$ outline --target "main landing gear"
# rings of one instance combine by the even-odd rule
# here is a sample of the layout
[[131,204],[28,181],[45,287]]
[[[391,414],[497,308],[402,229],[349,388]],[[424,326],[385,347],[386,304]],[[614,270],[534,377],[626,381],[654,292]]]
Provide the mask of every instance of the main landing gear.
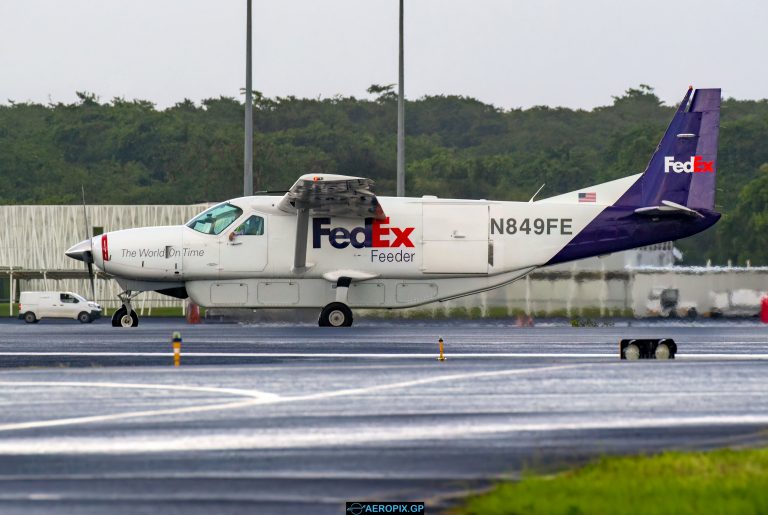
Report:
[[137,313],[132,308],[130,300],[142,292],[127,290],[117,295],[124,305],[112,315],[112,327],[137,327],[139,324],[139,318]]
[[338,302],[334,302],[324,307],[320,314],[319,320],[318,322],[320,327],[348,327],[352,325],[353,317],[351,309],[345,304]]
[[342,277],[337,280],[336,291],[336,301],[325,306],[322,310],[319,317],[318,324],[321,327],[350,327],[353,322],[353,316],[352,311],[347,304],[348,291],[351,283],[351,278],[346,277]]

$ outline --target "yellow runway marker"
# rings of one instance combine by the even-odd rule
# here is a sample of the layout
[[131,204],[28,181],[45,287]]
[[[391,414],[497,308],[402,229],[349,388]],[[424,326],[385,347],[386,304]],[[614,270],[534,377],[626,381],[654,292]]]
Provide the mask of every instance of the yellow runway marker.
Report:
[[442,338],[439,338],[438,342],[439,344],[439,355],[437,359],[439,361],[445,361],[446,359],[444,355],[444,343]]
[[180,364],[180,358],[181,346],[182,340],[180,332],[174,332],[173,335],[172,343],[174,355],[174,366],[179,368]]

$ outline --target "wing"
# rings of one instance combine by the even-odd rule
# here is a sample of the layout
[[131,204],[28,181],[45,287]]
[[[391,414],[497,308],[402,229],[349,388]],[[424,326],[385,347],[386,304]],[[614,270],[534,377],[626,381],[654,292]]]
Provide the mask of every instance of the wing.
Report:
[[278,203],[278,208],[286,212],[295,213],[302,209],[308,209],[312,216],[322,215],[344,217],[372,217],[378,219],[384,219],[385,215],[373,191],[374,181],[366,178],[339,175],[323,174],[308,174],[300,177]]
[[300,177],[278,203],[278,208],[283,211],[296,214],[296,237],[293,269],[295,273],[303,273],[312,266],[306,263],[309,217],[317,215],[385,219],[386,217],[373,191],[374,182],[370,179],[339,175],[326,174],[316,175],[308,174]]

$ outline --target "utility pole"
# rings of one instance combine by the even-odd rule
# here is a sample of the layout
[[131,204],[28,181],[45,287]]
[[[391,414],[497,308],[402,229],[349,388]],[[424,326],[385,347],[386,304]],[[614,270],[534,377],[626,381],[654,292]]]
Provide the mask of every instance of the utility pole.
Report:
[[401,197],[405,196],[405,160],[404,105],[404,53],[403,34],[404,30],[403,13],[403,0],[399,0],[399,68],[398,91],[398,116],[397,139],[397,196]]
[[247,26],[246,49],[246,74],[245,97],[245,123],[244,168],[244,196],[249,196],[253,195],[253,115],[252,84],[252,19],[252,0],[247,0]]

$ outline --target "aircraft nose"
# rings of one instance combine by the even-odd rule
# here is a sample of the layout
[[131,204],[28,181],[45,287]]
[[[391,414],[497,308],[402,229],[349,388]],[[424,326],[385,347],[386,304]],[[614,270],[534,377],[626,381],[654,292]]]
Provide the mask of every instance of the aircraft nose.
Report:
[[90,238],[89,240],[85,240],[73,246],[66,251],[65,255],[71,258],[85,262],[93,262],[92,249],[92,244]]

